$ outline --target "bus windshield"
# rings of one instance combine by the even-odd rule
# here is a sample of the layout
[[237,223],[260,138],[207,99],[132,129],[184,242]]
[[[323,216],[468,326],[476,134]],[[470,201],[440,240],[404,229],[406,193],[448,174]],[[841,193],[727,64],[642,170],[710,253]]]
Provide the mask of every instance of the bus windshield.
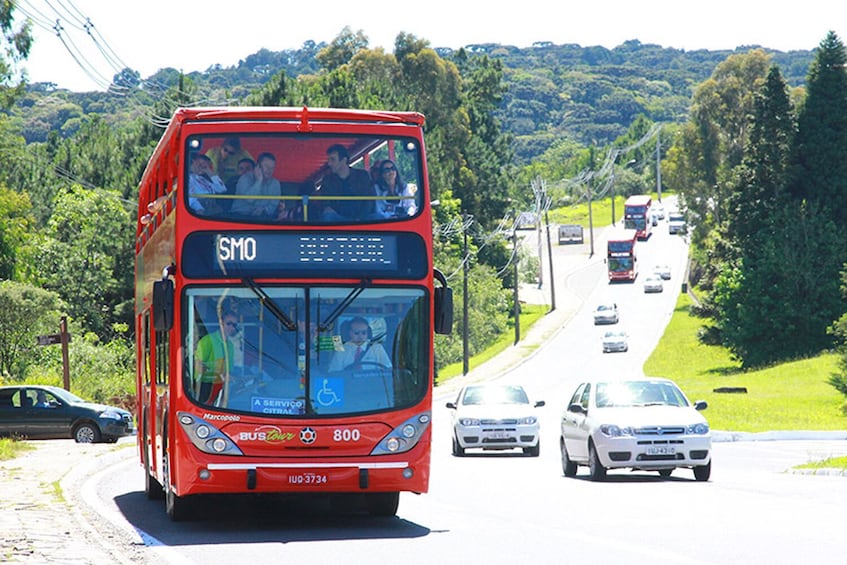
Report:
[[428,391],[427,336],[430,330],[424,290],[416,287],[380,287],[334,286],[306,287],[258,286],[250,280],[247,286],[188,287],[185,298],[185,391],[196,403],[218,409],[277,417],[298,417],[351,415],[402,408],[420,402]]
[[257,132],[253,128],[250,132],[207,135],[196,134],[187,137],[185,168],[187,208],[194,214],[203,218],[255,224],[352,224],[396,221],[417,215],[421,210],[421,181],[423,174],[420,143],[417,139],[381,135],[349,134]]

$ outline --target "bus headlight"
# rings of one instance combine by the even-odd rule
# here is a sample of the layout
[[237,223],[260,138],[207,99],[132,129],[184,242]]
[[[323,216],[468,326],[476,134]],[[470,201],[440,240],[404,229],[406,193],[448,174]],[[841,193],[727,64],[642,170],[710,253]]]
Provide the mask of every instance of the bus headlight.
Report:
[[393,454],[406,452],[416,446],[428,428],[431,421],[431,412],[425,412],[415,416],[404,422],[387,434],[371,452],[372,455]]
[[196,416],[182,412],[177,413],[177,420],[188,437],[196,448],[206,453],[233,455],[243,455],[243,453],[237,445],[225,434],[218,430],[215,426]]

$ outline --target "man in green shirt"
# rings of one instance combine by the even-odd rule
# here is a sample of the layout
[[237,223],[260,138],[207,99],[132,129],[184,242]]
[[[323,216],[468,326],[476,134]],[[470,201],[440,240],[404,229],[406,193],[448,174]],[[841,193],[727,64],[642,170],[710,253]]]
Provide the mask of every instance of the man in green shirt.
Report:
[[238,331],[238,317],[232,312],[225,312],[221,318],[221,323],[219,329],[204,336],[199,340],[195,352],[195,388],[197,400],[204,403],[213,403],[221,391],[224,381],[231,374],[236,348],[234,337]]

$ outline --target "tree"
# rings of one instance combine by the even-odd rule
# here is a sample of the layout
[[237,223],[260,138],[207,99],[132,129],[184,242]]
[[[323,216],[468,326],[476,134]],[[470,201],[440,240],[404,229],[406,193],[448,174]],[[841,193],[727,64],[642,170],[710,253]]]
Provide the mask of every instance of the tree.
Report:
[[793,181],[790,187],[791,192],[796,198],[815,200],[825,208],[830,208],[838,227],[847,228],[847,168],[847,67],[847,56],[844,45],[834,32],[830,32],[821,43],[815,59],[810,67],[807,82],[807,97],[798,115],[798,128],[792,161]]
[[58,329],[61,303],[57,294],[25,284],[6,280],[0,282],[0,370],[3,376],[18,380],[22,379],[30,352],[36,347],[36,336],[43,333],[53,333]]
[[38,255],[43,287],[60,295],[68,305],[69,314],[85,328],[107,341],[113,336],[113,325],[120,322],[131,323],[132,285],[126,289],[127,276],[132,277],[132,233],[134,226],[116,191],[87,190],[75,185],[57,195],[55,209],[46,230],[46,240]]
[[15,19],[16,2],[4,0],[0,4],[0,29],[3,35],[2,44],[2,52],[6,57],[0,57],[0,106],[4,109],[10,108],[16,99],[24,93],[25,75],[19,77],[17,73],[17,64],[23,61],[28,57],[33,41],[31,33],[31,21],[26,18],[20,26],[15,27]]
[[30,237],[34,228],[34,219],[31,215],[31,205],[27,194],[14,192],[0,185],[0,280],[7,279],[18,280],[18,275],[21,264],[19,254],[20,249]]

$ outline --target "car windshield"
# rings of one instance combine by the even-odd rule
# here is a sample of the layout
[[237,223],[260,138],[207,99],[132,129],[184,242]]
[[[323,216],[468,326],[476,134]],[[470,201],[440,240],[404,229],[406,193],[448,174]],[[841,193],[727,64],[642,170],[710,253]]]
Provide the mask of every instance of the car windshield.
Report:
[[529,400],[525,392],[520,386],[510,385],[499,385],[495,386],[472,386],[467,388],[464,395],[462,403],[464,405],[499,404],[528,404]]
[[666,381],[639,381],[607,382],[598,382],[596,388],[596,404],[597,408],[610,407],[638,407],[658,405],[678,406],[689,406],[684,394],[674,384]]

